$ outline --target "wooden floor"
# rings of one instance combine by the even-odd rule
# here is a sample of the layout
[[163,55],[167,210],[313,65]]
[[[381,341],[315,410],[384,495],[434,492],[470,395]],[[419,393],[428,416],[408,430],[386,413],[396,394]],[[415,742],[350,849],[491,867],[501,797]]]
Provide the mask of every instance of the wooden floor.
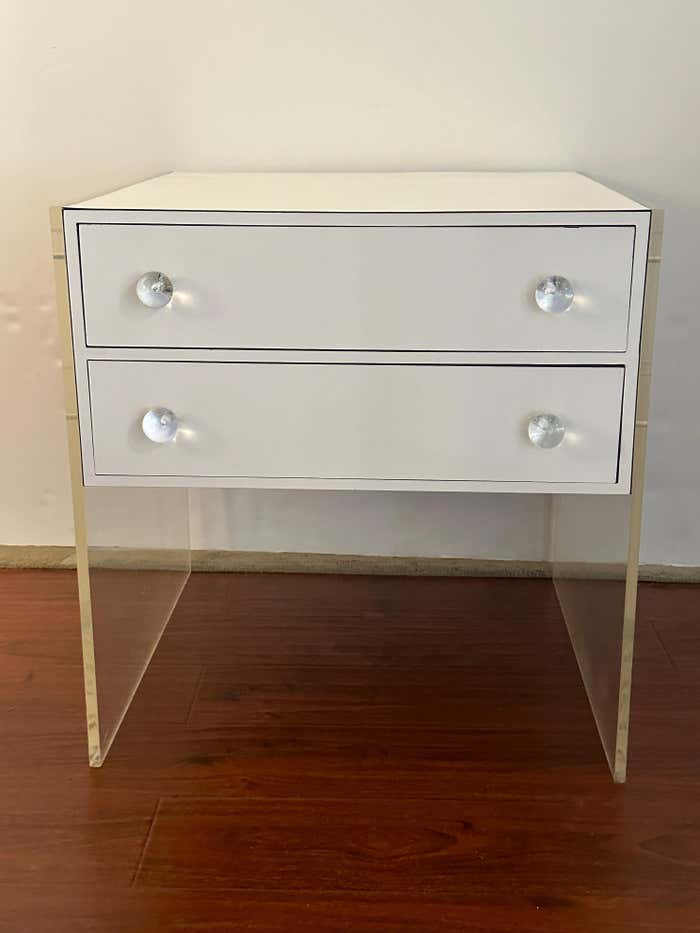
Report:
[[192,577],[104,769],[87,769],[75,579],[68,571],[4,571],[0,578],[0,930],[21,933],[264,931],[473,931],[477,933],[570,933],[594,931],[700,931],[700,588],[682,585],[643,585],[634,683],[630,781],[624,788],[612,785],[550,584],[546,581],[210,574]]

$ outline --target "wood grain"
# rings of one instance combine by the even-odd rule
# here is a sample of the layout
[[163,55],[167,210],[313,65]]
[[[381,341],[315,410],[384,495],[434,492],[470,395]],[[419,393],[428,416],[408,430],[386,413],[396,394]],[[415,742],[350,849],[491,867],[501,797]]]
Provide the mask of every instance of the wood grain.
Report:
[[86,767],[76,587],[73,574],[65,571],[4,571],[0,581],[0,931],[42,933],[221,931],[489,931],[689,933],[700,930],[700,755],[695,738],[700,707],[697,627],[700,590],[691,586],[642,585],[633,699],[630,784],[620,788],[611,783],[551,588],[547,581],[202,574],[192,578],[103,770]]

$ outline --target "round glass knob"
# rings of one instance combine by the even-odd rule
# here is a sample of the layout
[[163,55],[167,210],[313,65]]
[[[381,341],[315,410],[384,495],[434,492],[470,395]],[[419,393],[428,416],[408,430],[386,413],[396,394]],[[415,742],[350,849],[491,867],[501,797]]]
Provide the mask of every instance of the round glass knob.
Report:
[[552,313],[563,313],[571,307],[574,299],[574,291],[570,282],[562,276],[555,275],[547,277],[539,282],[535,291],[535,302],[542,311]]
[[145,273],[139,278],[136,284],[136,294],[141,303],[149,308],[158,309],[169,303],[173,295],[173,283],[165,274],[155,271]]
[[148,439],[155,443],[165,443],[170,441],[175,437],[178,427],[178,420],[176,415],[170,410],[166,408],[156,408],[148,410],[142,419],[142,428],[145,435]]
[[561,444],[566,434],[566,426],[557,415],[544,413],[533,416],[528,423],[528,435],[531,442],[536,446],[545,449],[555,448]]

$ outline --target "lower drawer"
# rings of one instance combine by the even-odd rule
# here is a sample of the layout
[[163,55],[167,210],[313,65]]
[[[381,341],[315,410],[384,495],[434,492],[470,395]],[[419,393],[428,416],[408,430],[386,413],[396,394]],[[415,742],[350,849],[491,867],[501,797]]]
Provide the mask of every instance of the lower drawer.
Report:
[[[312,364],[91,361],[89,370],[94,477],[161,477],[170,485],[196,478],[240,478],[346,480],[368,481],[411,480],[428,488],[431,482],[553,483],[616,483],[624,367]],[[557,446],[542,448],[532,441],[541,439],[531,422],[537,415],[556,415],[565,432],[545,435],[545,441],[561,441]],[[149,433],[166,441],[157,443],[144,433],[143,416],[151,409],[167,409],[174,418],[151,419]]]

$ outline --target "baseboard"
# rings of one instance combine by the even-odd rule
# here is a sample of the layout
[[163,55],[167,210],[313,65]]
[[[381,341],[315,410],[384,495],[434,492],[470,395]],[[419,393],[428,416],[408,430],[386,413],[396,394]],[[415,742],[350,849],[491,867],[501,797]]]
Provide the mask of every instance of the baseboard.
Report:
[[[546,578],[550,577],[550,567],[547,561],[492,560],[471,558],[325,554],[321,553],[234,551],[200,549],[192,551],[192,570],[197,572],[278,573],[299,573],[424,576]],[[74,549],[60,546],[20,546],[0,545],[0,568],[75,569]],[[94,565],[107,568],[124,568],[171,569],[172,561],[168,552],[119,548],[115,549],[98,549],[93,553]],[[700,567],[652,564],[640,566],[640,579],[646,581],[700,583]],[[596,577],[619,578],[619,566],[600,564],[596,569]]]
[[40,569],[75,569],[75,557],[74,548],[70,547],[50,546],[22,546],[0,545],[0,568],[8,568],[21,569],[25,568]]
[[354,555],[290,552],[244,552],[201,550],[192,552],[192,570],[207,572],[266,572],[379,575],[429,576],[550,577],[547,562],[537,561],[513,561],[459,558],[411,557],[372,555]]

